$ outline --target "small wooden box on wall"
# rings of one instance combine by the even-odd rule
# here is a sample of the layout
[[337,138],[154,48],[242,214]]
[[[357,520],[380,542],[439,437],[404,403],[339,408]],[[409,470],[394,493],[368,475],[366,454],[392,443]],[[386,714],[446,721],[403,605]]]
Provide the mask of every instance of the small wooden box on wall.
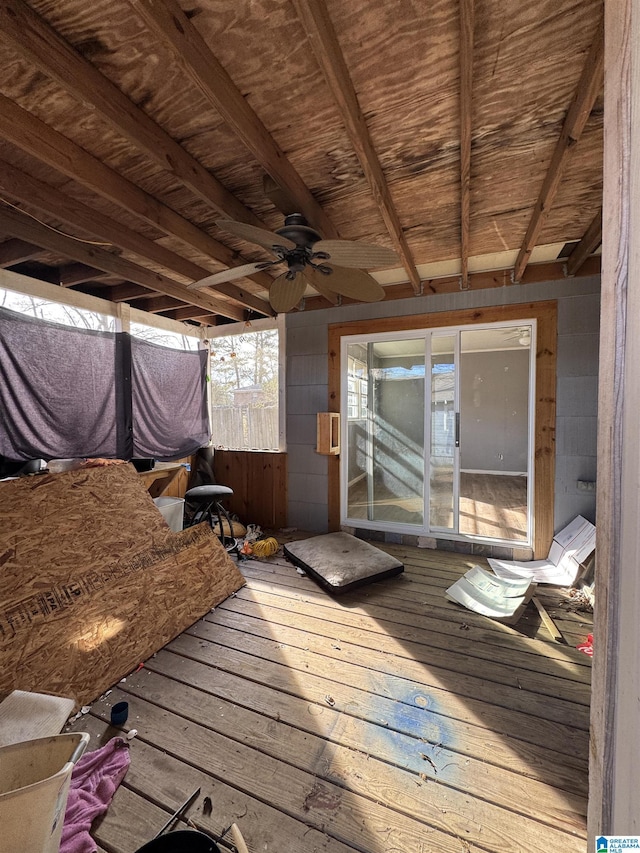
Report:
[[317,415],[317,441],[316,452],[323,455],[339,455],[340,451],[340,417],[339,413],[329,412],[319,412]]

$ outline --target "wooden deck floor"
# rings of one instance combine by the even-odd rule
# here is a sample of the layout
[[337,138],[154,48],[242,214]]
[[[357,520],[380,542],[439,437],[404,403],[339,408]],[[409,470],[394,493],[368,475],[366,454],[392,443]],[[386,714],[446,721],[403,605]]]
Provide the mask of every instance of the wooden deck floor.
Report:
[[[94,832],[102,851],[130,853],[154,836],[173,811],[199,786],[202,794],[187,813],[196,826],[217,834],[236,820],[252,853],[353,853],[455,853],[556,850],[585,853],[590,659],[572,647],[590,631],[590,615],[571,611],[559,592],[543,599],[569,644],[552,643],[532,604],[516,630],[484,619],[445,601],[443,589],[478,560],[461,555],[385,545],[405,562],[405,575],[349,594],[336,602],[283,559],[242,564],[248,585],[176,639],[117,687],[74,726],[92,733],[92,749],[115,733],[107,724],[111,703],[124,699],[131,705],[127,728],[136,728],[131,767],[108,812]],[[205,795],[213,802],[211,815],[202,814]]]

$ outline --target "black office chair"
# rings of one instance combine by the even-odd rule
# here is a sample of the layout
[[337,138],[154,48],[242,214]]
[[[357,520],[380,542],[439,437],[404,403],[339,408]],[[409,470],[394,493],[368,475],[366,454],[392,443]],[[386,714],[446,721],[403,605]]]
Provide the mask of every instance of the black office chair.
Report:
[[232,552],[237,549],[237,541],[233,535],[233,523],[227,510],[223,505],[223,501],[233,495],[233,491],[230,487],[216,484],[213,469],[213,448],[202,448],[197,452],[196,469],[193,480],[196,484],[185,492],[185,502],[194,507],[191,516],[187,522],[187,527],[207,521],[218,537],[227,552]]

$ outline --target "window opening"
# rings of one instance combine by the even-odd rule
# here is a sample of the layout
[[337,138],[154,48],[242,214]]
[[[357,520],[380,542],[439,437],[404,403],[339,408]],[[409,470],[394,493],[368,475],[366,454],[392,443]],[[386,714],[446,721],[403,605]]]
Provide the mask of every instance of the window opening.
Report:
[[7,289],[0,288],[0,306],[24,315],[49,322],[53,322],[79,329],[88,329],[98,331],[116,332],[116,317],[99,312],[65,304],[41,297]]
[[210,340],[210,404],[212,445],[226,449],[258,451],[283,449],[281,393],[282,337],[278,326],[257,324],[233,325],[235,332],[220,334]]
[[199,335],[193,336],[132,321],[130,324],[130,334],[138,338],[157,345],[169,348],[190,351],[194,351],[199,349],[201,343]]

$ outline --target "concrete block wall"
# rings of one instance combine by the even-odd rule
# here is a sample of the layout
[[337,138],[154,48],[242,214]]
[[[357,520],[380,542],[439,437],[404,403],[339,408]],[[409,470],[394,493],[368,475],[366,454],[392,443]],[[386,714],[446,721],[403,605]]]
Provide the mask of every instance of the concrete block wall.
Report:
[[327,509],[328,474],[326,458],[315,453],[317,411],[328,411],[328,324],[354,320],[439,312],[553,299],[558,300],[558,331],[555,530],[559,529],[578,513],[595,521],[595,490],[586,491],[577,484],[596,482],[597,391],[600,278],[591,277],[422,297],[369,304],[352,305],[319,311],[293,312],[286,319],[287,383],[288,525],[320,533],[328,530]]
[[557,407],[556,416],[556,465],[554,517],[556,530],[562,527],[579,513],[595,523],[596,451],[597,431],[598,363],[600,296],[599,288],[594,292],[568,296],[558,301]]
[[327,493],[328,487],[327,458],[315,452],[316,442],[316,413],[327,410],[328,384],[328,324],[330,311],[300,313],[294,316],[309,319],[312,313],[323,315],[319,323],[297,324],[288,322],[294,315],[287,315],[286,349],[287,405],[286,430],[288,463],[288,525],[302,529],[319,532],[327,532]]

